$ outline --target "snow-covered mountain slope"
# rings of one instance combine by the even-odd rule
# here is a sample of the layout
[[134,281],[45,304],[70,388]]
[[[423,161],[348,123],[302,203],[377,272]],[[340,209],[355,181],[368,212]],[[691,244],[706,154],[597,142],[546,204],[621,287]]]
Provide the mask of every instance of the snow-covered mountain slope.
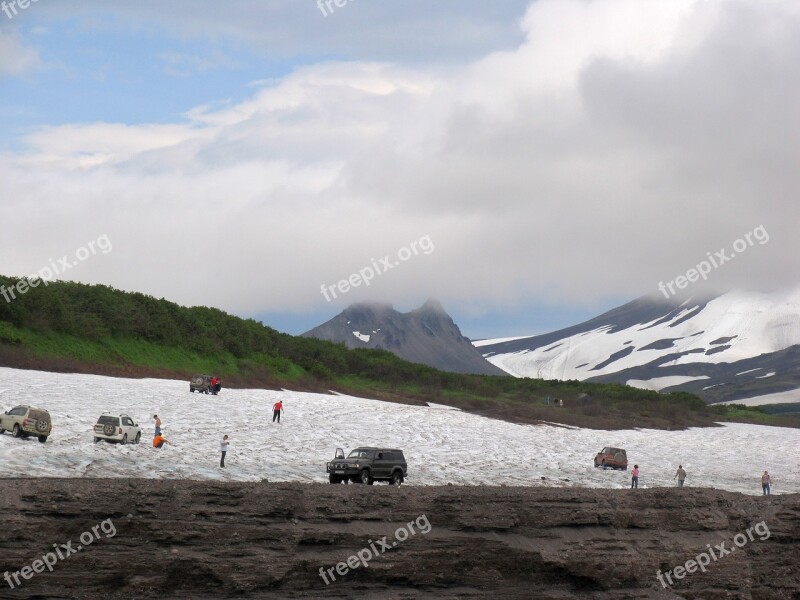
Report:
[[484,340],[475,344],[489,361],[513,375],[549,379],[571,379],[628,383],[652,389],[682,389],[699,393],[711,400],[728,400],[790,390],[800,387],[800,354],[795,347],[800,343],[800,287],[791,291],[774,293],[730,292],[715,298],[666,301],[662,298],[641,298],[579,325],[548,334],[509,341]]
[[[626,447],[629,459],[641,466],[641,487],[669,486],[679,462],[689,471],[688,484],[760,494],[760,474],[767,468],[775,480],[774,493],[800,492],[800,465],[796,459],[800,441],[800,430],[739,424],[682,431],[627,430],[611,432],[542,425],[517,425],[438,406],[420,407],[342,396],[280,391],[224,389],[220,396],[190,394],[187,381],[121,379],[87,375],[70,375],[0,368],[0,406],[4,411],[21,402],[47,408],[53,417],[54,431],[45,445],[32,438],[18,441],[7,434],[0,436],[0,463],[4,477],[125,477],[326,482],[325,465],[337,447],[351,449],[358,445],[385,445],[404,449],[409,467],[408,485],[462,484],[571,486],[628,488],[630,473],[594,469],[593,455],[606,445]],[[140,445],[94,444],[91,428],[102,411],[128,412],[146,430]],[[164,433],[174,444],[158,451],[150,447],[153,413],[162,417]],[[229,434],[231,443],[226,469],[218,468],[221,435]],[[271,423],[271,405],[281,398],[286,411],[281,425]]]

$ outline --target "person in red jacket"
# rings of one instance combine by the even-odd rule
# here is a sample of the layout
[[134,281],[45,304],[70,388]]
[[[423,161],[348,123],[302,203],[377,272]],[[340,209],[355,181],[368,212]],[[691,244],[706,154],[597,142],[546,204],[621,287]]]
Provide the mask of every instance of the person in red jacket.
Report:
[[283,410],[282,400],[281,402],[280,400],[274,404],[273,409],[273,422],[277,421],[279,424],[280,422],[281,413]]

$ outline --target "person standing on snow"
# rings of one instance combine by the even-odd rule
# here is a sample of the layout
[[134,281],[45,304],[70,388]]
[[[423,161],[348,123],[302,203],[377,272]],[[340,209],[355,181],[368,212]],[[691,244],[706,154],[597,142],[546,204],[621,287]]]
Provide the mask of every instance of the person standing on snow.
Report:
[[771,477],[766,469],[763,474],[761,479],[763,495],[770,495]]
[[155,422],[155,430],[154,437],[160,436],[161,432],[161,419],[157,416],[159,415],[154,415],[153,418]]
[[273,409],[273,422],[278,421],[276,422],[280,423],[281,412],[283,411],[283,406],[281,400],[280,400],[274,404]]
[[679,467],[673,479],[678,479],[678,486],[683,487],[687,475],[685,470],[683,468],[680,464]]
[[637,488],[638,490],[639,469],[638,465],[634,465],[634,467],[632,473],[631,485],[631,489]]
[[225,468],[225,463],[224,465],[225,458],[229,445],[228,439],[228,435],[224,435],[220,445],[221,456],[220,465],[221,468]]

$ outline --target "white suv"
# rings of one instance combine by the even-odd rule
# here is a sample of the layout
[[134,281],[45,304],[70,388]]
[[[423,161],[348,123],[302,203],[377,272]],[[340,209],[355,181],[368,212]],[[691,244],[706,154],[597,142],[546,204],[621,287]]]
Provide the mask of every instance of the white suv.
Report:
[[13,437],[17,438],[24,437],[31,435],[37,436],[38,440],[44,444],[51,432],[52,424],[51,418],[47,410],[30,407],[26,405],[22,405],[14,408],[0,415],[0,435],[6,431],[11,431]]
[[141,428],[127,415],[112,415],[109,413],[103,413],[99,418],[93,429],[94,435],[94,442],[97,443],[102,440],[110,442],[118,442],[124,445],[129,442],[139,443],[141,436]]

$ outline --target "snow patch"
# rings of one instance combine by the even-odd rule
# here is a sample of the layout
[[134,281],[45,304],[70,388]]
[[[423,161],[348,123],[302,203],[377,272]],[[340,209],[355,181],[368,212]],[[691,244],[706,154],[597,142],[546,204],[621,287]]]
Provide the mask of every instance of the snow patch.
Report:
[[[800,430],[734,423],[682,431],[634,430],[609,431],[510,423],[455,410],[442,410],[347,396],[286,391],[225,389],[217,397],[189,393],[187,381],[116,378],[76,374],[63,374],[0,368],[0,388],[10,391],[3,398],[2,412],[19,403],[44,407],[52,413],[54,430],[47,443],[0,434],[0,459],[4,477],[113,477],[163,479],[326,482],[325,464],[338,446],[349,450],[360,445],[403,448],[409,465],[408,485],[542,485],[542,477],[571,486],[623,489],[630,486],[630,472],[605,471],[593,468],[593,456],[606,445],[625,447],[630,461],[641,465],[640,486],[674,487],[673,476],[680,461],[688,472],[687,484],[761,495],[759,475],[765,468],[777,475],[773,493],[800,493],[800,463],[796,460]],[[93,444],[91,428],[103,410],[128,413],[144,428],[140,445]],[[161,416],[165,436],[174,444],[162,450],[152,449],[153,413]],[[226,458],[226,469],[217,468],[221,435],[228,434],[233,448]],[[280,424],[271,422],[272,404],[282,399],[286,411]],[[254,421],[262,424],[258,435],[252,431]],[[514,469],[506,469],[508,457],[514,457]]]
[[694,381],[709,379],[709,376],[664,376],[666,377],[655,378],[647,380],[627,380],[626,385],[642,389],[660,391],[661,389]]
[[352,331],[353,335],[363,342],[369,342],[370,340],[370,335],[368,334],[361,334],[361,333],[357,331]]

